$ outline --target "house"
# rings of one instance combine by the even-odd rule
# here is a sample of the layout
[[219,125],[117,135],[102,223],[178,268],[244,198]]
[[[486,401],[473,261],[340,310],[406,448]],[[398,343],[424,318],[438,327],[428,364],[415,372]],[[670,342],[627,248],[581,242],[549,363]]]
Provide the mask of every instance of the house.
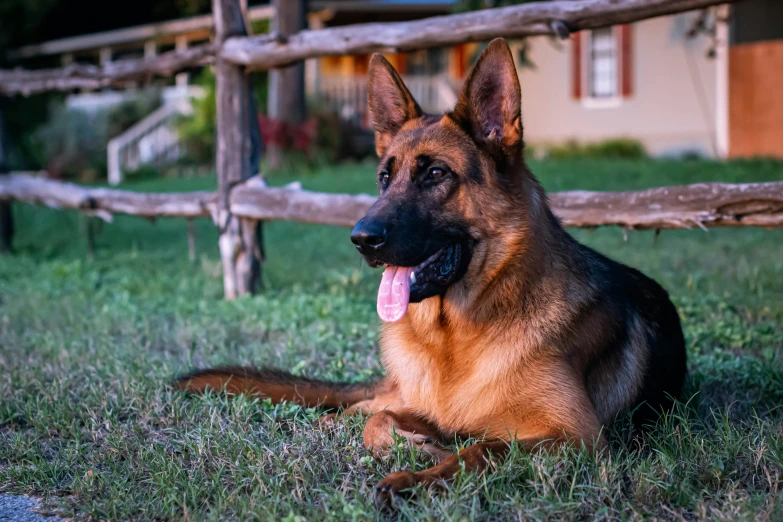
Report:
[[759,155],[783,158],[783,96],[780,89],[783,84],[783,2],[779,0],[750,0],[734,5],[730,25],[729,38],[730,44],[721,67],[722,104],[728,104],[728,112],[726,116],[728,155],[734,157],[754,156]]
[[691,153],[720,158],[760,156],[783,157],[783,101],[779,87],[783,78],[783,3],[778,0],[751,0],[730,6],[721,6],[705,15],[695,12],[652,19],[628,25],[577,33],[567,43],[545,38],[532,39],[528,53],[535,67],[520,72],[523,97],[523,116],[527,131],[527,140],[532,143],[559,142],[570,139],[588,141],[620,136],[637,138],[655,155],[676,155]]
[[[575,33],[565,40],[545,36],[511,43],[519,64],[526,143],[542,146],[573,140],[585,142],[621,137],[639,139],[653,156],[671,156],[694,154],[719,158],[761,156],[783,157],[783,98],[779,95],[783,69],[783,4],[781,0],[750,0],[705,11],[661,17],[631,24]],[[209,15],[34,44],[12,51],[8,56],[20,62],[34,57],[59,55],[63,63],[86,60],[104,62],[121,57],[150,56],[160,51],[210,39],[212,21]],[[438,113],[452,108],[480,45],[468,44],[453,47],[387,55],[425,110]],[[369,55],[328,57],[306,60],[306,90],[311,101],[363,127],[371,125],[366,105],[366,77]],[[314,29],[371,21],[402,21],[450,13],[454,0],[309,0],[308,26]],[[168,114],[158,113],[155,121],[142,121],[110,148],[111,179],[117,180],[127,165],[144,161],[139,143],[146,140],[146,156],[154,156],[157,150],[172,152],[171,143],[155,148],[156,140],[177,140],[173,133],[160,131],[182,107],[173,105]],[[123,94],[109,91],[94,94],[76,93],[68,98],[69,105],[89,109],[116,102]],[[182,73],[168,90],[172,103],[199,94],[188,87],[187,75]],[[269,5],[252,5],[246,9],[252,24],[274,15]]]
[[[711,36],[700,34],[692,37],[688,34],[700,19],[700,13],[692,12],[647,20],[637,23],[574,33],[568,41],[540,38],[530,41],[527,53],[532,66],[522,69],[520,75],[523,97],[523,116],[528,143],[542,145],[570,140],[589,142],[618,137],[628,137],[640,140],[651,154],[660,156],[690,154],[724,157],[728,155],[725,96],[724,76],[720,68],[725,68],[725,23],[717,22],[717,44]],[[706,23],[715,24],[714,15]]]
[[[473,44],[444,48],[438,48],[406,53],[386,54],[387,58],[403,77],[409,89],[425,111],[438,113],[450,110],[456,102],[459,89],[470,66],[470,60],[477,46]],[[307,92],[310,99],[360,125],[369,126],[370,122],[367,110],[366,93],[367,71],[370,55],[353,56],[333,56],[306,61]],[[449,14],[453,8],[453,0],[345,0],[319,1],[311,0],[308,24],[311,29],[340,26],[369,21],[378,22],[399,22],[439,15]]]
[[[780,0],[751,0],[706,11],[661,17],[626,25],[575,33],[565,42],[549,36],[510,43],[518,59],[526,142],[544,147],[572,140],[585,142],[621,137],[639,139],[651,154],[658,156],[696,155],[721,158],[760,156],[783,157],[783,98],[779,94],[783,70],[783,4]],[[452,107],[478,46],[474,43],[455,47],[386,56],[402,75],[424,109],[436,112]],[[308,63],[308,91],[345,116],[368,125],[365,99],[368,56],[322,58]],[[342,25],[385,15],[384,21],[401,20],[414,15],[412,3],[434,15],[448,2],[349,1],[313,2],[324,10],[310,14],[310,25],[314,28]]]

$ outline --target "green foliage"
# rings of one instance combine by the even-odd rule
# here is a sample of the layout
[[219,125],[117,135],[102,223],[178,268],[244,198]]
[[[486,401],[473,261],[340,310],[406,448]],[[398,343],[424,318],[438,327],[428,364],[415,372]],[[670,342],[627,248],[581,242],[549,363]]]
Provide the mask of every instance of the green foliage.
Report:
[[159,106],[160,102],[159,94],[154,91],[144,91],[112,108],[91,113],[76,109],[70,109],[61,103],[53,104],[48,121],[40,125],[33,133],[31,139],[34,149],[38,155],[37,162],[48,170],[52,176],[66,178],[79,178],[86,181],[96,180],[105,176],[106,166],[106,148],[109,140],[123,132],[143,118]]
[[[0,0],[0,67],[12,67],[20,64],[7,62],[6,51],[21,46],[69,36],[93,33],[100,31],[150,23],[207,13],[211,10],[211,0],[177,0],[173,1],[143,0],[115,3],[102,0],[80,0],[76,3],[66,0]],[[29,97],[0,98],[0,110],[4,116],[8,132],[12,139],[10,158],[12,169],[36,169],[45,167],[46,159],[41,156],[35,130],[49,119],[48,109],[64,97],[59,92]],[[46,56],[25,62],[24,67],[34,68],[59,66],[59,56]]]
[[152,180],[158,178],[162,175],[161,169],[154,165],[148,164],[144,164],[133,170],[125,171],[125,176],[135,181],[148,180]]
[[[199,261],[187,261],[186,222],[174,219],[148,220],[118,215],[98,238],[96,260],[87,262],[76,214],[15,204],[17,255],[0,258],[0,491],[41,495],[50,508],[65,516],[105,520],[651,520],[783,520],[783,497],[777,484],[783,472],[783,360],[783,230],[731,229],[664,231],[655,243],[652,233],[604,229],[572,232],[578,239],[653,276],[669,290],[683,318],[690,370],[684,402],[646,437],[633,437],[622,420],[609,432],[613,448],[599,459],[575,447],[553,455],[527,454],[518,448],[489,475],[461,474],[441,493],[421,491],[395,515],[383,515],[372,504],[372,486],[389,471],[424,468],[430,461],[400,443],[384,461],[372,460],[362,444],[363,418],[344,419],[332,430],[311,427],[318,411],[244,397],[228,399],[218,394],[187,398],[166,386],[172,377],[191,368],[225,364],[266,364],[321,378],[360,381],[379,375],[377,316],[373,308],[380,274],[361,264],[344,228],[278,222],[266,223],[265,293],[252,298],[223,302],[216,228],[207,220],[195,221]],[[739,162],[566,159],[529,162],[548,190],[629,190],[676,183],[783,180],[783,164],[770,161]],[[375,192],[374,166],[337,166],[308,177],[294,174],[269,178],[275,186],[301,178],[305,189],[336,192]],[[213,176],[193,179],[160,179],[130,183],[122,188],[144,191],[210,190],[216,185]]]
[[[330,163],[347,160],[361,160],[374,153],[372,134],[353,128],[334,114],[315,105],[308,107],[309,117],[317,119],[317,132],[311,151],[306,155],[299,151],[287,151],[284,155],[279,171],[312,171],[322,168]],[[204,97],[193,100],[194,114],[179,118],[175,128],[184,142],[190,158],[194,163],[202,165],[212,165],[214,161],[216,133],[217,129],[215,99],[216,78],[212,69],[204,69],[194,80],[194,84],[201,86],[205,91]],[[259,112],[266,113],[268,89],[268,76],[264,73],[252,74],[254,94]]]
[[53,177],[77,177],[88,171],[99,169],[105,170],[106,120],[103,114],[92,115],[80,110],[69,109],[62,104],[51,110],[50,120],[33,134],[33,139],[41,155],[39,159]]
[[648,155],[644,146],[640,141],[628,138],[614,138],[592,143],[580,143],[576,141],[569,141],[563,144],[551,146],[547,149],[547,154],[549,158],[556,159],[577,158],[579,157],[601,159],[642,159],[647,157]]
[[[209,67],[202,69],[192,80],[193,84],[202,87],[205,92],[205,96],[193,100],[193,115],[179,118],[176,127],[177,132],[183,141],[188,155],[187,160],[199,165],[214,165],[217,132],[216,109],[216,77],[213,69]],[[250,73],[254,98],[258,113],[267,113],[268,95],[268,73],[264,71]],[[269,30],[269,20],[258,20],[251,23],[251,34],[266,34]],[[194,2],[198,4],[203,0],[177,0],[181,2]]]
[[320,107],[316,105],[309,105],[308,110],[308,117],[316,120],[316,135],[308,153],[292,149],[284,151],[282,161],[277,171],[282,172],[304,172],[317,173],[331,164],[370,161],[375,160],[374,135],[372,131],[358,127],[344,120],[332,111]]
[[50,119],[49,111],[60,104],[63,96],[58,94],[52,96],[40,95],[10,98],[0,97],[0,111],[3,115],[8,143],[5,144],[11,149],[8,151],[11,170],[36,170],[45,167],[41,153],[40,147],[35,138],[36,131]]
[[216,85],[214,72],[208,68],[204,68],[194,80],[194,84],[198,85],[204,89],[204,97],[192,99],[193,115],[179,117],[176,126],[177,132],[184,144],[188,154],[197,162],[206,165],[214,164],[217,131],[216,112]]
[[[193,115],[179,117],[176,126],[176,130],[185,145],[188,154],[195,163],[203,165],[214,165],[217,130],[216,111],[216,78],[214,72],[211,68],[203,68],[193,80],[193,84],[202,87],[204,91],[204,97],[192,99],[193,109]],[[253,88],[257,109],[262,113],[266,111],[268,88],[267,73],[254,73],[251,77],[253,81]]]
[[259,20],[252,20],[250,23],[251,27],[250,27],[252,35],[265,34],[269,33],[270,25],[270,19],[261,19]]

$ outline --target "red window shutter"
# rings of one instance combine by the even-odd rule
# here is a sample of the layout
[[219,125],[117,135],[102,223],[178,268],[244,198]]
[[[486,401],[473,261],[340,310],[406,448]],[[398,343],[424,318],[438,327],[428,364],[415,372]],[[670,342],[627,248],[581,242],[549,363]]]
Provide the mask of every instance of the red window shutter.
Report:
[[582,32],[576,32],[571,35],[571,70],[572,92],[572,98],[579,100],[582,96]]
[[359,55],[354,57],[354,74],[362,76],[366,75],[368,71],[369,61],[370,55]]
[[397,53],[395,56],[397,57],[397,61],[394,67],[397,69],[398,73],[402,75],[406,74],[407,70],[407,55],[403,53]]
[[633,58],[632,33],[630,24],[620,25],[620,40],[621,58],[620,75],[619,82],[620,80],[621,93],[623,97],[627,97],[632,96]]
[[456,78],[461,79],[465,78],[466,74],[466,58],[465,45],[463,44],[455,47],[456,74]]

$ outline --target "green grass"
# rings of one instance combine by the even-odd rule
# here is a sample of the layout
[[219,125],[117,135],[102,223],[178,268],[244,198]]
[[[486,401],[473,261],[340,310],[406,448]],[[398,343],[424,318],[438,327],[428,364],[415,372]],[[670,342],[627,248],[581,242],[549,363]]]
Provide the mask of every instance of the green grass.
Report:
[[[783,328],[783,232],[751,229],[663,232],[655,245],[652,234],[607,229],[574,232],[579,239],[613,257],[642,269],[668,287],[683,317],[690,359],[686,401],[644,440],[629,439],[622,423],[613,430],[614,449],[600,460],[574,449],[558,455],[526,455],[518,451],[492,475],[461,475],[446,493],[431,495],[421,492],[395,515],[380,514],[372,506],[372,486],[391,470],[427,466],[427,459],[399,446],[385,462],[374,462],[360,444],[363,419],[344,420],[333,432],[310,428],[317,411],[241,398],[230,400],[220,396],[187,397],[166,388],[171,377],[191,368],[222,364],[269,364],[312,376],[359,381],[380,373],[374,300],[379,274],[363,266],[348,240],[347,229],[277,222],[266,224],[265,292],[257,297],[223,302],[215,230],[206,220],[197,222],[199,260],[187,261],[186,226],[182,220],[149,221],[120,216],[99,235],[96,259],[88,261],[77,215],[18,205],[14,209],[18,229],[16,254],[0,261],[0,492],[39,494],[62,514],[79,518],[153,520],[167,519],[350,520],[380,519],[445,520],[632,520],[656,517],[660,520],[783,520],[779,479],[783,470]],[[703,162],[563,160],[532,164],[548,189],[624,190],[693,182],[783,180],[783,165],[773,162],[719,163]],[[372,165],[339,166],[299,177],[306,188],[327,191],[374,192]],[[213,178],[128,183],[135,190],[187,190],[212,188]],[[275,177],[271,182],[280,185],[296,178]]]

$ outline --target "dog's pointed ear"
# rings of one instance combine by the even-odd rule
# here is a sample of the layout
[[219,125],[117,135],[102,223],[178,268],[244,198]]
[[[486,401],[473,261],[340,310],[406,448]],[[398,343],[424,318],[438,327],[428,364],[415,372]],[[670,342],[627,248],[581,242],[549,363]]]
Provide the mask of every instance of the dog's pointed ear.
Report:
[[466,81],[459,99],[451,116],[480,144],[485,144],[491,152],[500,152],[510,158],[520,154],[522,142],[521,103],[521,91],[518,76],[511,51],[505,40],[499,38],[492,41],[480,56]]
[[375,132],[376,150],[379,157],[383,155],[389,143],[393,137],[407,121],[421,116],[423,112],[392,65],[380,53],[374,53],[369,63],[368,96],[368,103],[371,114]]

